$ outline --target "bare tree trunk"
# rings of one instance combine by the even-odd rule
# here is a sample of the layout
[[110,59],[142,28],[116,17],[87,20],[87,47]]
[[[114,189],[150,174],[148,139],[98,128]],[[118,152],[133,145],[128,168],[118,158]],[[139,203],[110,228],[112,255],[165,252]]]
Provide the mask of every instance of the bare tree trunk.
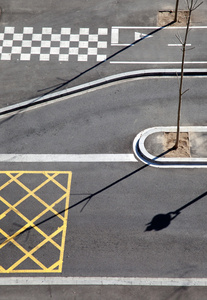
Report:
[[177,22],[178,8],[179,0],[176,0],[175,13],[174,22]]
[[177,125],[177,129],[176,140],[175,144],[174,149],[178,149],[180,130],[180,118],[181,112],[182,96],[187,90],[183,92],[183,82],[184,68],[185,58],[186,46],[189,30],[190,23],[192,12],[202,4],[202,2],[197,5],[197,1],[196,0],[194,4],[194,0],[186,0],[188,8],[189,14],[187,19],[187,23],[184,41],[183,43],[181,39],[178,35],[177,37],[182,45],[182,54],[181,73],[180,83],[179,92],[179,102],[178,106]]

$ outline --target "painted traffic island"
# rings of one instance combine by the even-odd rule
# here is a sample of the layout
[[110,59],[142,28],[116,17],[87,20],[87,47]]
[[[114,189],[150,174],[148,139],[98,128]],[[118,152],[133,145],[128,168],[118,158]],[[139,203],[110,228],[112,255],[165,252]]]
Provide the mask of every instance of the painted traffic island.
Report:
[[146,129],[139,133],[134,140],[133,144],[133,148],[135,156],[139,159],[146,164],[156,167],[160,167],[189,168],[207,168],[207,126],[182,126],[180,129],[180,136],[178,148],[176,150],[173,148],[175,144],[176,134],[177,127],[172,126],[170,127],[155,127]]

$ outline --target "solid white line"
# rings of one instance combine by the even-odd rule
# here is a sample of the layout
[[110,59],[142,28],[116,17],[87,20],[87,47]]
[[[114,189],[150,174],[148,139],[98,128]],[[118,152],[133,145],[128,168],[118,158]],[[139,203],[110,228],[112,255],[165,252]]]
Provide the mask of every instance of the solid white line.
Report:
[[[167,45],[171,47],[176,46],[182,46],[182,44],[169,44]],[[191,46],[191,44],[186,44],[186,46]]]
[[[158,29],[162,27],[155,26],[143,27],[145,26],[137,27],[132,27],[128,26],[130,27],[124,26],[112,26],[112,29]],[[162,29],[186,29],[186,27],[182,26],[178,27],[176,26],[172,27],[168,26],[169,27],[165,27]],[[191,26],[188,28],[195,29],[207,29],[207,26]]]
[[0,154],[0,162],[69,162],[73,163],[87,162],[85,163],[92,162],[137,162],[136,158],[135,158],[134,154]]
[[135,46],[131,44],[133,43],[129,44],[130,43],[126,44],[111,44],[111,46],[129,46],[130,45]]
[[[112,61],[109,63],[114,64],[181,64],[181,62],[172,62],[174,61],[168,62],[161,62],[156,61],[152,62],[154,61],[149,62],[137,61]],[[207,61],[191,61],[193,62],[186,61],[185,64],[207,64]]]
[[207,278],[157,278],[121,277],[2,277],[0,280],[0,285],[2,286],[13,285],[17,286],[26,285],[26,286],[31,285],[109,285],[132,286],[207,286]]

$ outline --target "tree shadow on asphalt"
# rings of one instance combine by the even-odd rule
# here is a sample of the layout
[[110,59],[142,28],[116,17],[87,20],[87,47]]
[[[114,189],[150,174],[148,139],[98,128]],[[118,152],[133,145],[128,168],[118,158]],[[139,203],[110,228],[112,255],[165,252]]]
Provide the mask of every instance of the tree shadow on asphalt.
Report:
[[[59,215],[66,213],[64,212],[66,211],[76,207],[82,204],[84,204],[82,208],[81,207],[80,212],[82,212],[88,203],[96,196],[109,189],[119,183],[125,180],[143,170],[150,166],[148,165],[150,164],[145,164],[139,168],[119,179],[115,181],[110,184],[99,190],[94,193],[90,194],[86,197],[72,205],[67,208],[66,208],[47,218],[46,219],[36,223],[37,224],[33,223],[33,225],[25,229],[25,228],[21,231],[20,229],[18,234],[15,238],[17,238],[23,234],[31,230],[32,229],[34,229],[39,226],[53,219]],[[173,150],[173,148],[171,148],[161,154],[154,159],[157,159],[163,156]],[[3,244],[6,243],[8,243],[8,241],[14,239],[11,237],[10,237],[5,240],[6,239],[2,238],[0,240],[4,240]]]
[[80,73],[76,76],[68,80],[65,80],[63,83],[52,86],[40,91],[39,92],[50,89],[50,91],[46,93],[45,93],[41,96],[38,99],[56,91],[63,88],[67,85],[73,81],[74,81],[82,76],[87,73],[105,63],[126,50],[140,42],[141,42],[152,35],[175,23],[175,21],[173,21],[152,31],[146,35],[136,40],[132,43],[124,47],[118,51],[114,53],[108,57],[104,60],[87,69]]
[[181,212],[183,210],[189,206],[193,204],[203,198],[207,196],[207,191],[205,192],[194,199],[183,206],[174,211],[169,212],[165,214],[158,214],[152,218],[151,222],[147,223],[147,229],[146,227],[145,231],[150,231],[154,230],[155,231],[159,231],[166,228],[170,225],[171,221],[175,219]]
[[[32,101],[28,103],[22,104],[21,108],[19,108],[18,112],[16,108],[14,108],[9,111],[11,113],[17,111],[17,112],[16,114],[20,113],[21,112],[25,109],[34,105],[53,100],[61,96],[62,95],[54,95],[47,99],[43,98],[48,95],[64,88],[69,84],[82,76],[110,60],[121,53],[125,51],[131,47],[141,42],[150,36],[166,28],[175,23],[175,21],[173,21],[169,23],[154,30],[130,44],[124,47],[111,55],[104,60],[96,64],[80,73],[76,76],[68,80],[64,80],[62,83],[55,85],[49,87],[42,90],[37,91],[42,92],[46,90],[50,90],[48,92],[44,93],[36,98]],[[10,116],[6,120],[0,121],[0,124],[8,120],[13,118],[15,114],[14,115]],[[3,115],[9,113],[7,112],[1,112],[0,115]],[[69,93],[68,94],[68,95],[72,93],[75,93],[73,92]],[[104,84],[105,82],[101,83]],[[66,95],[65,93],[64,96]]]
[[[80,212],[82,212],[88,203],[96,196],[109,189],[119,183],[125,180],[143,170],[150,166],[149,164],[145,164],[139,168],[119,179],[99,190],[94,193],[90,194],[86,197],[72,205],[47,218],[39,222],[35,223],[27,228],[19,231],[18,235],[14,238],[17,238],[23,234],[53,219],[59,215],[66,213],[64,212],[66,211],[81,205],[82,204],[84,204],[82,208],[81,207]],[[159,231],[169,226],[172,220],[174,220],[181,212],[181,211],[203,198],[207,196],[207,191],[205,192],[181,207],[174,211],[171,211],[165,214],[159,214],[153,217],[151,221],[145,225],[148,227],[146,227],[145,232],[154,230],[155,231]],[[154,159],[157,159],[163,156],[173,150],[175,148],[171,148],[161,154]],[[8,243],[11,238],[12,241],[12,237],[7,239],[1,238],[0,240],[4,240],[3,244]]]
[[[132,43],[128,45],[116,52],[111,55],[104,60],[87,69],[80,73],[76,76],[68,80],[65,80],[63,83],[52,86],[40,91],[39,92],[50,89],[49,90],[49,91],[45,93],[34,99],[30,102],[23,105],[17,111],[17,107],[10,110],[9,113],[15,112],[11,115],[9,117],[5,119],[0,121],[0,124],[4,124],[3,123],[12,119],[17,115],[22,112],[27,108],[32,106],[38,104],[52,100],[53,100],[58,97],[60,97],[60,95],[54,96],[54,98],[50,99],[44,99],[44,97],[50,94],[62,89],[72,82],[89,72],[103,64],[110,60],[119,54],[125,51],[131,47],[144,40],[154,34],[166,28],[175,23],[175,21],[173,21],[152,31],[146,35],[137,40],[136,40]],[[1,112],[0,115],[6,115],[8,112]]]
[[[134,175],[140,171],[141,171],[149,166],[150,165],[144,165],[139,168],[121,178],[115,181],[101,189],[89,195],[81,200],[70,206],[47,218],[46,219],[36,223],[36,225],[34,222],[34,225],[30,226],[27,228],[19,231],[18,235],[14,238],[16,239],[23,234],[31,230],[32,229],[39,228],[37,227],[55,218],[59,215],[61,215],[65,213],[65,211],[66,211],[81,205],[82,204],[84,204],[82,208],[80,210],[81,213],[83,210],[89,202],[90,201],[96,196],[105,191],[124,180],[125,180],[133,175]],[[8,241],[14,239],[11,237],[10,239],[10,237],[5,240],[6,239],[2,238],[0,240],[4,240],[3,244],[6,243],[8,243]]]

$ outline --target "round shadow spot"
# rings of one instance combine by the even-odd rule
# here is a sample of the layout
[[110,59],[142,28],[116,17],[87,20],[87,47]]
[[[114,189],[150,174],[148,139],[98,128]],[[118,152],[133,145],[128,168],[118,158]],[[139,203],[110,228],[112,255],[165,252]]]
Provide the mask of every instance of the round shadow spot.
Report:
[[172,218],[171,219],[171,214],[169,213],[167,214],[159,214],[153,217],[152,221],[149,223],[145,225],[148,225],[145,231],[149,231],[153,230],[158,231],[163,229],[167,227],[170,223]]

